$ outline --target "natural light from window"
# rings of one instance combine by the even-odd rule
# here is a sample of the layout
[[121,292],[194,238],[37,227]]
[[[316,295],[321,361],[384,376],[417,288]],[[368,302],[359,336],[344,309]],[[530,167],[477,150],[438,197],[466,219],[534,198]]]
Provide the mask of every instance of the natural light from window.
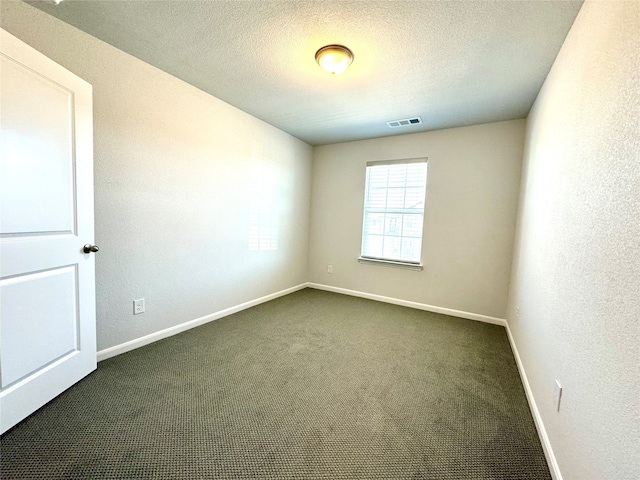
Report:
[[368,162],[366,170],[366,177],[362,244],[361,257],[365,259],[381,260],[416,264],[420,264],[426,188],[427,168],[426,158],[407,160],[380,162]]
[[264,166],[255,168],[252,174],[249,225],[249,250],[254,251],[273,251],[278,250],[279,232],[277,188],[276,173],[273,168],[268,168]]

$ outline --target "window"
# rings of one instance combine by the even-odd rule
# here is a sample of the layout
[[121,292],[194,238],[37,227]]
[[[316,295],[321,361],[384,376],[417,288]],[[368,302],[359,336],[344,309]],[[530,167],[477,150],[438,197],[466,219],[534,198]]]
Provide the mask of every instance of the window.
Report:
[[376,162],[367,162],[365,193],[361,261],[385,262],[400,265],[405,264],[418,266],[420,264],[427,174],[427,159],[418,159]]

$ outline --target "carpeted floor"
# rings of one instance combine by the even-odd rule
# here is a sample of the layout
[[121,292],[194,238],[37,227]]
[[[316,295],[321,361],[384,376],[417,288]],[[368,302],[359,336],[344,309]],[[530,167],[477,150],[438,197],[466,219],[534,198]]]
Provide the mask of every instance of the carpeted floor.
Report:
[[306,289],[105,361],[93,373],[1,437],[0,478],[13,479],[393,479],[551,479],[505,332],[502,327],[321,291]]

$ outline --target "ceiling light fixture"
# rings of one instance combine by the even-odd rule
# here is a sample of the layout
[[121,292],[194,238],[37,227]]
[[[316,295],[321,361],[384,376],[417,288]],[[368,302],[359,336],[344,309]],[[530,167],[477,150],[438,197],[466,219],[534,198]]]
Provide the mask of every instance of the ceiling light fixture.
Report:
[[321,48],[316,52],[315,57],[318,64],[326,71],[333,75],[338,75],[343,73],[352,62],[354,58],[353,53],[347,47],[340,45],[328,45]]

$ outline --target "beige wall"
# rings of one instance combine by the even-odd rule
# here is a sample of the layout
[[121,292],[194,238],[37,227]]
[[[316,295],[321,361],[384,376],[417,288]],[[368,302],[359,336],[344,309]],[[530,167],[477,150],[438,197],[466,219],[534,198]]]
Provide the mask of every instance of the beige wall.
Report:
[[[528,117],[518,232],[508,313],[508,321],[564,480],[638,480],[640,471],[640,2],[585,2]],[[554,410],[553,380],[559,379],[564,388],[560,412]]]
[[[640,146],[639,36],[640,2],[586,2],[526,122],[525,160],[521,190],[519,184],[525,125],[521,120],[317,147],[313,159],[313,188],[310,192],[312,147],[24,3],[2,1],[0,14],[1,26],[91,83],[94,90],[96,241],[102,247],[97,259],[98,342],[100,350],[308,281],[495,317],[505,316],[519,189],[520,207],[507,316],[538,407],[565,480],[634,479],[639,478],[640,386]],[[429,171],[422,272],[359,264],[365,165],[367,161],[428,156]],[[251,218],[275,211],[279,249],[263,251],[250,250]],[[556,377],[565,387],[561,412],[555,412],[552,397]],[[133,317],[131,300],[146,297],[147,314]],[[256,198],[271,205],[268,211],[256,211]],[[333,264],[334,274],[326,274],[326,264]]]
[[[524,119],[505,122],[316,147],[314,152],[309,270],[309,278],[312,282],[478,314],[504,318],[509,283],[524,135]],[[422,260],[424,271],[412,271],[384,266],[367,265],[356,262],[360,253],[366,161],[428,157],[428,173]],[[327,264],[333,265],[333,274],[327,274]]]
[[[1,26],[93,85],[94,99],[95,187],[95,239],[101,250],[96,258],[97,280],[97,326],[100,350],[306,282],[311,158],[313,148],[287,134],[199,90],[24,3],[2,1]],[[278,249],[273,251],[250,251],[250,219],[274,212],[278,234]],[[146,298],[146,314],[132,316],[132,299]],[[269,204],[268,211],[255,208],[258,201]]]

